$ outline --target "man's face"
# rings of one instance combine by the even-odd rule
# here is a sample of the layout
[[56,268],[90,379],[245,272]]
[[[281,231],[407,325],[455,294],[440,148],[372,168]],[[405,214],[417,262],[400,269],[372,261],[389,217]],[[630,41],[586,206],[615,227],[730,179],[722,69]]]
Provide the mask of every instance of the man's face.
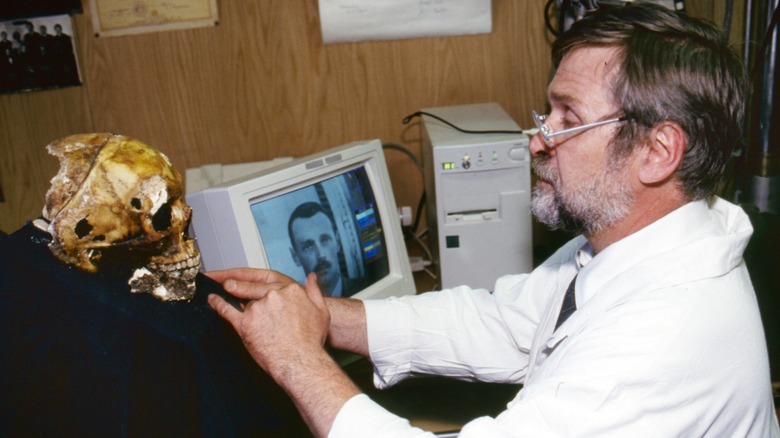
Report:
[[294,237],[293,248],[293,257],[297,265],[302,267],[307,274],[314,272],[318,275],[318,283],[323,292],[328,295],[336,285],[340,277],[338,254],[340,245],[332,224],[329,218],[324,213],[317,213],[309,218],[298,218],[293,221],[291,229]]
[[[547,146],[538,133],[531,141],[531,150],[534,155],[533,168],[539,178],[532,193],[532,211],[539,221],[554,228],[591,235],[608,227],[625,216],[633,203],[633,197],[628,170],[629,160],[610,156],[608,145],[619,124],[608,124],[578,133],[553,138],[554,147]],[[612,48],[580,48],[564,56],[548,89],[551,111],[546,121],[557,131],[622,115],[613,101],[609,83],[614,78],[617,62]]]

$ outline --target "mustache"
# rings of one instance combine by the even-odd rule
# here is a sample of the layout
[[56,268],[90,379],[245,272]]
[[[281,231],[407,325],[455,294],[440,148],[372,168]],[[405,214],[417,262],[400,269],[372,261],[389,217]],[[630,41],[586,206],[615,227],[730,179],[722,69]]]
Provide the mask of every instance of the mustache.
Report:
[[332,267],[332,264],[329,260],[325,259],[319,259],[313,270],[316,272],[329,269]]
[[550,157],[539,156],[541,157],[535,157],[531,164],[533,172],[541,179],[553,184],[557,181],[558,177],[557,171],[550,163]]

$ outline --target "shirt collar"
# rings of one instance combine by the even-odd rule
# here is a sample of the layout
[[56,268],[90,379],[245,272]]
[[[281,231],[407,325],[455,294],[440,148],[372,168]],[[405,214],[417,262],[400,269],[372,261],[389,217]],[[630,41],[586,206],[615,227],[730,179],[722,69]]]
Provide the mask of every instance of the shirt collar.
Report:
[[586,243],[582,246],[579,249],[575,254],[575,260],[576,266],[578,271],[584,268],[594,257],[594,253],[593,248],[590,243],[586,241]]
[[661,252],[672,246],[676,246],[691,237],[689,224],[695,224],[704,221],[707,214],[707,205],[705,200],[690,202],[642,229],[612,244],[595,256],[589,244],[583,245],[575,255],[575,261],[580,271],[576,281],[576,300],[579,306],[590,299],[609,281],[616,275],[635,265],[645,259]]

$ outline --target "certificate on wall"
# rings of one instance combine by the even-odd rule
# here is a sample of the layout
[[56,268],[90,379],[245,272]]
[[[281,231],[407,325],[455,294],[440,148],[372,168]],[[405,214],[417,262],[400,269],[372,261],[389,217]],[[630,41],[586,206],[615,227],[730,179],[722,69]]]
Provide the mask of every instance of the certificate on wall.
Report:
[[112,36],[134,34],[212,26],[218,24],[217,0],[90,0],[90,8],[95,36]]
[[325,44],[343,42],[371,40],[381,40],[491,33],[492,29],[491,0],[319,0],[319,8],[323,40]]

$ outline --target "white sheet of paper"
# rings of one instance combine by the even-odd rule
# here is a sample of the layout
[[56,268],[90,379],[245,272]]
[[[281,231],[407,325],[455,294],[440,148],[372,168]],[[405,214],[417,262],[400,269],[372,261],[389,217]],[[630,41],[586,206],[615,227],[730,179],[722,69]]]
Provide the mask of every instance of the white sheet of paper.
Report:
[[319,8],[323,40],[326,44],[330,43],[371,40],[405,39],[410,38],[490,33],[492,29],[491,0],[319,0]]

